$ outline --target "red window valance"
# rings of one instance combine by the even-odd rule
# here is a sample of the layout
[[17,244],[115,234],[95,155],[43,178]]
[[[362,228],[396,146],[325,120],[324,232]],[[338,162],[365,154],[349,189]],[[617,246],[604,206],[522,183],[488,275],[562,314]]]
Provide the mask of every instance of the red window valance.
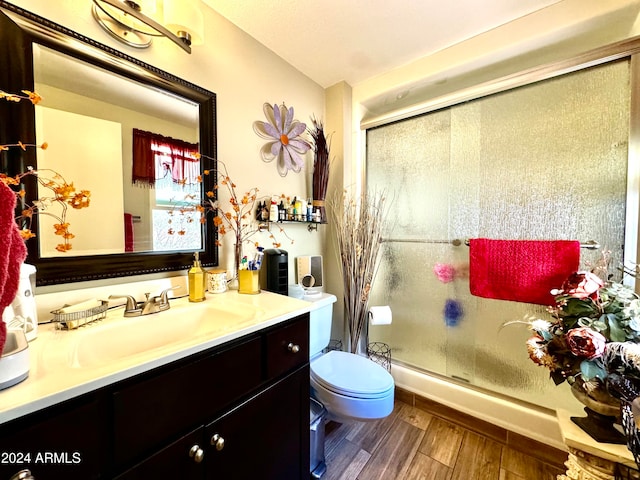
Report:
[[154,188],[156,180],[170,174],[174,182],[178,183],[197,184],[200,173],[200,162],[196,155],[199,150],[197,143],[192,143],[137,129],[133,129],[133,156],[132,179],[133,184]]

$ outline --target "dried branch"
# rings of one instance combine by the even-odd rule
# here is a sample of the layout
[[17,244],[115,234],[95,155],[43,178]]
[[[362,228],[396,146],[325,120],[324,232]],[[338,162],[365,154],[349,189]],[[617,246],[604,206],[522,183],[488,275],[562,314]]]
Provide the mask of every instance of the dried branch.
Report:
[[359,198],[354,198],[345,192],[341,195],[337,193],[330,203],[331,223],[335,225],[337,246],[344,285],[344,302],[350,337],[350,351],[356,352],[360,337],[368,319],[370,293],[380,261],[380,251],[386,222],[385,197],[380,193],[362,193]]
[[330,156],[330,143],[328,143],[324,131],[323,123],[312,116],[313,129],[308,130],[313,140],[314,151],[313,190],[313,206],[319,208],[321,216],[321,222],[326,222],[326,215],[324,205],[329,177]]

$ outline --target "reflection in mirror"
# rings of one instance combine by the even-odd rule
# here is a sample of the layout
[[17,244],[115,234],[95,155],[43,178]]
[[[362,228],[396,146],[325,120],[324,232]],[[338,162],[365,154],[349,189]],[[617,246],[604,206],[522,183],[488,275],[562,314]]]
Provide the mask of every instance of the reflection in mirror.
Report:
[[[0,0],[0,56],[5,74],[0,88],[6,92],[35,89],[45,99],[38,107],[17,105],[10,111],[0,107],[0,140],[12,143],[19,139],[24,143],[35,143],[36,138],[45,138],[49,146],[44,155],[36,155],[31,149],[4,156],[0,167],[13,176],[31,166],[37,169],[50,167],[74,182],[76,189],[91,190],[91,207],[79,212],[69,212],[70,228],[75,237],[71,251],[63,254],[55,250],[45,215],[36,215],[32,227],[43,234],[27,242],[28,262],[36,266],[38,286],[180,270],[191,267],[194,251],[199,251],[203,266],[218,265],[216,233],[211,222],[182,225],[179,219],[168,217],[171,196],[178,200],[190,191],[196,202],[203,191],[213,191],[212,181],[217,177],[216,154],[216,97],[214,93],[36,15],[6,1]],[[153,157],[159,167],[151,175],[156,188],[133,184],[133,129],[137,129],[196,146],[203,159],[198,171],[207,170],[212,173],[203,177],[203,182],[182,187],[173,182],[174,174],[165,170],[174,161],[164,153]],[[27,204],[38,199],[37,184],[27,178],[24,186]],[[180,235],[166,235],[170,229],[184,233]],[[98,133],[97,137],[89,138],[89,132]]]
[[[198,106],[195,102],[143,85],[38,44],[33,44],[35,89],[45,100],[36,107],[36,139],[49,143],[49,149],[38,152],[38,169],[50,168],[62,172],[72,172],[75,185],[91,191],[91,211],[68,211],[68,217],[75,235],[72,252],[74,256],[134,252],[190,249],[201,250],[202,242],[198,223],[184,223],[177,227],[189,233],[182,235],[167,235],[170,225],[170,202],[176,198],[183,198],[185,193],[199,196],[199,184],[192,182],[183,185],[171,176],[173,164],[170,153],[157,152],[156,183],[133,182],[133,130],[140,129],[198,145]],[[55,250],[57,239],[50,235],[39,234],[41,257],[68,255]],[[39,232],[50,232],[55,219],[44,215],[40,220]]]

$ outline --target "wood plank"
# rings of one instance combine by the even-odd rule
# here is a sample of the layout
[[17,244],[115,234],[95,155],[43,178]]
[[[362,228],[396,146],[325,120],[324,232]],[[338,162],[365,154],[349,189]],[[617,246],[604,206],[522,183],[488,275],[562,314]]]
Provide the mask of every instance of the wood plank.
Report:
[[393,423],[369,461],[358,477],[358,480],[379,480],[404,479],[406,474],[417,451],[419,445],[425,433],[424,431],[399,419]]
[[452,473],[452,469],[428,456],[418,452],[414,457],[403,480],[450,480]]
[[528,480],[525,478],[520,476],[502,469],[501,468],[500,473],[499,480]]
[[507,431],[507,445],[515,449],[537,458],[546,463],[554,466],[565,471],[564,463],[568,460],[568,453],[566,452],[511,431]]
[[438,416],[453,423],[457,424],[467,429],[490,438],[501,443],[506,444],[507,438],[507,430],[494,424],[468,414],[459,411],[424,397],[416,396],[415,401],[415,406],[435,416]]
[[483,437],[472,432],[465,432],[464,437],[458,458],[453,471],[452,480],[498,480],[500,472],[500,463],[502,446],[498,443],[490,439]]
[[334,422],[329,422],[325,427],[325,456],[329,456],[352,431],[354,427],[354,424],[348,423],[343,424]]
[[394,396],[396,400],[407,404],[414,407],[415,395],[413,393],[398,387],[395,388]]
[[434,417],[419,447],[418,451],[449,467],[453,467],[457,459],[461,447],[465,432],[463,428],[439,418]]
[[397,403],[397,417],[410,424],[413,425],[422,430],[428,430],[430,423],[434,417],[423,410],[410,406],[404,403]]
[[[460,425],[414,407],[398,399],[391,417],[373,422],[329,423],[326,429],[325,454],[327,458],[328,471],[323,480],[368,480],[372,479],[403,480],[555,480],[556,476],[564,472],[564,467],[560,468],[555,465],[561,456],[550,446],[549,455],[536,451],[543,444],[509,432],[509,446],[466,429]],[[557,460],[551,464],[546,459]]]
[[327,469],[326,473],[323,477],[323,480],[356,480],[359,474],[369,459],[371,455],[357,446],[343,438],[330,453],[326,455],[326,461]]
[[374,421],[362,422],[354,422],[352,430],[347,434],[346,438],[363,449],[370,453],[374,453],[379,446],[381,441],[390,429],[396,419],[397,411],[404,405],[396,402],[394,406],[394,411],[386,418]]
[[527,479],[553,480],[564,470],[548,465],[533,457],[512,448],[505,446],[503,449],[500,467],[506,471]]

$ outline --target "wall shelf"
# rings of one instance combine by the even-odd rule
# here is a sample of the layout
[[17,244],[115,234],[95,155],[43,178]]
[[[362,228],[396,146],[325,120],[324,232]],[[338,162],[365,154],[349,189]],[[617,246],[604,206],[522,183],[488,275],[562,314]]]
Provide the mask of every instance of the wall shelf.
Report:
[[264,221],[259,223],[258,228],[259,231],[269,231],[272,223],[286,225],[298,224],[303,225],[307,225],[308,232],[317,231],[319,225],[326,225],[328,222],[316,222],[302,221],[286,220],[284,221],[280,221],[272,222],[268,221],[264,222]]

